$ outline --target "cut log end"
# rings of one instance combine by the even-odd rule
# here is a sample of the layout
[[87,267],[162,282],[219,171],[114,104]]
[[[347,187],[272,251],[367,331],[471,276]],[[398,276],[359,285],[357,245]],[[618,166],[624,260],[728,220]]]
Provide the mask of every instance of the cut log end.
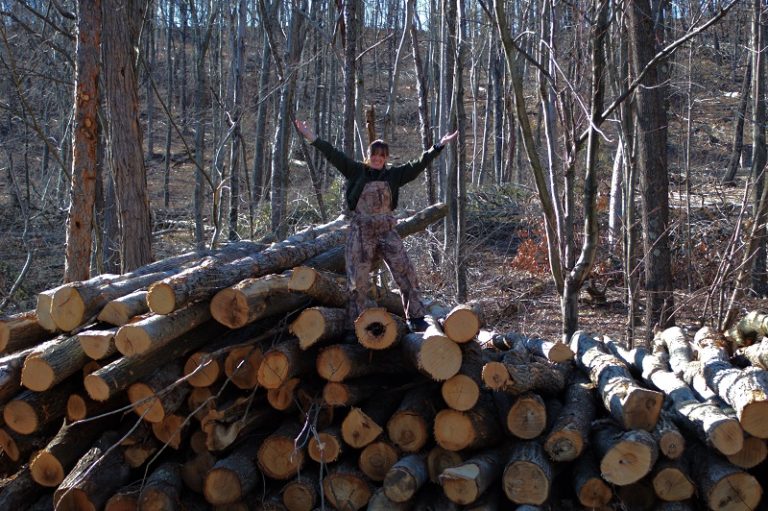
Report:
[[459,451],[466,448],[474,443],[475,439],[475,430],[471,420],[463,413],[455,410],[447,409],[443,409],[436,415],[434,426],[434,434],[436,442],[445,449],[452,451]]
[[444,381],[456,375],[460,371],[462,360],[462,355],[461,348],[456,343],[445,337],[431,337],[424,340],[421,348],[420,357],[420,361],[421,369],[429,375],[436,381]]
[[302,450],[295,450],[293,440],[282,436],[277,436],[273,437],[269,437],[263,442],[258,451],[257,456],[259,466],[264,474],[275,479],[284,480],[288,479],[295,475],[303,464],[304,458],[304,454]]
[[184,369],[184,374],[189,376],[188,383],[194,387],[206,387],[211,385],[217,381],[221,373],[221,368],[217,360],[207,359],[207,353],[198,352],[190,355],[185,364]]
[[329,381],[336,382],[340,382],[347,378],[352,370],[352,365],[349,357],[345,355],[342,349],[332,346],[320,352],[316,361],[316,367],[319,376]]
[[376,424],[374,421],[358,408],[352,408],[343,421],[341,427],[342,437],[347,444],[354,448],[361,448],[367,445],[376,439],[383,431],[380,425]]
[[574,358],[574,354],[570,347],[566,344],[562,342],[556,342],[552,343],[547,352],[547,359],[551,362],[558,363],[570,361]]
[[85,377],[83,383],[86,390],[91,399],[98,401],[105,401],[109,399],[111,395],[111,389],[107,382],[102,378],[92,373],[86,376]]
[[21,454],[15,440],[11,436],[4,428],[0,428],[0,449],[10,460],[15,462],[20,461]]
[[214,505],[224,505],[231,504],[243,497],[240,480],[237,474],[226,468],[213,468],[208,472],[204,482],[203,491],[207,502]]
[[142,328],[132,324],[121,326],[115,337],[115,346],[120,353],[125,356],[129,356],[141,354],[148,350],[151,346],[152,341],[148,333]]
[[659,392],[643,389],[635,389],[627,396],[622,408],[624,425],[625,429],[641,429],[647,431],[652,431],[656,425],[663,403],[663,395]]
[[365,508],[371,497],[372,492],[369,486],[363,479],[344,473],[331,473],[323,481],[324,492],[332,506],[336,509],[340,509],[356,511]]
[[377,482],[384,481],[393,465],[397,462],[399,456],[397,450],[387,442],[381,441],[372,443],[367,446],[361,451],[358,463],[360,470],[370,479]]
[[739,472],[727,476],[718,481],[714,488],[709,492],[706,499],[706,503],[711,510],[752,510],[757,508],[762,496],[762,488],[759,482],[751,475],[745,472]]
[[214,319],[220,323],[232,329],[240,328],[248,323],[249,313],[249,306],[246,298],[243,293],[236,289],[232,288],[225,288],[218,292],[211,301],[210,308],[211,314]]
[[305,309],[291,325],[290,329],[291,333],[299,339],[299,345],[302,350],[306,350],[313,345],[314,345],[324,332],[326,327],[325,322],[325,318],[320,310],[311,308]]
[[476,313],[470,308],[455,308],[446,319],[443,325],[444,333],[453,341],[459,343],[465,343],[475,338],[481,328],[481,323]]
[[127,393],[129,400],[132,404],[134,412],[145,421],[153,423],[157,423],[162,421],[165,415],[164,409],[160,400],[156,398],[153,389],[144,383],[139,382],[133,384],[128,387]]
[[88,407],[84,398],[80,395],[76,394],[72,394],[67,398],[66,412],[66,416],[69,421],[74,422],[78,420],[81,420],[87,417]]
[[396,412],[390,419],[387,424],[387,433],[392,442],[405,452],[417,452],[426,444],[429,439],[429,426],[425,421],[423,417],[415,413],[401,412]]
[[37,411],[27,402],[19,400],[14,400],[6,404],[3,410],[3,417],[7,426],[14,431],[23,435],[33,434],[40,427]]
[[287,509],[298,511],[310,511],[315,508],[317,497],[316,493],[311,488],[304,484],[290,484],[284,489],[282,499]]
[[65,476],[64,468],[56,457],[56,456],[44,450],[34,455],[30,462],[30,473],[34,481],[42,486],[51,488],[59,485],[63,480]]
[[27,357],[24,363],[21,376],[21,383],[28,389],[38,392],[42,392],[48,390],[53,386],[56,376],[54,371],[50,364],[44,359],[37,357]]
[[515,401],[506,417],[506,426],[509,432],[519,438],[529,440],[537,437],[545,430],[547,420],[546,411],[544,403],[538,396],[530,395],[521,396]]
[[74,287],[65,286],[55,291],[51,305],[51,316],[56,326],[63,331],[70,331],[78,327],[86,318],[84,318],[86,307],[78,291]]
[[546,475],[539,466],[533,463],[525,461],[519,461],[511,463],[505,468],[503,476],[503,484],[504,492],[510,500],[518,504],[525,504],[540,505],[544,503],[549,496],[550,490],[550,482]]
[[176,301],[173,287],[163,282],[156,282],[149,288],[147,296],[147,303],[151,311],[157,314],[169,314],[176,309]]
[[341,444],[336,436],[321,432],[318,435],[311,438],[308,443],[308,453],[311,459],[319,463],[331,463],[337,460],[341,452]]
[[492,390],[502,390],[507,385],[510,380],[509,372],[504,364],[500,362],[487,362],[482,369],[482,380],[487,387]]
[[739,417],[739,421],[744,431],[755,437],[764,439],[768,438],[768,401],[755,401],[745,406]]
[[441,394],[446,404],[451,408],[461,411],[466,411],[474,407],[478,400],[480,395],[480,389],[475,380],[468,376],[463,374],[457,374],[447,379],[441,386]]
[[768,445],[765,440],[750,436],[748,436],[744,439],[743,448],[734,454],[727,456],[728,460],[733,464],[741,468],[750,469],[755,467],[763,462],[768,456]]
[[100,312],[98,316],[98,320],[112,325],[119,326],[127,324],[131,318],[126,308],[120,304],[113,301],[106,304]]
[[743,447],[744,437],[744,433],[743,429],[737,420],[732,420],[722,421],[710,434],[709,439],[713,447],[726,456],[733,455],[741,451]]
[[388,348],[395,344],[398,340],[403,330],[393,315],[383,308],[371,308],[364,311],[357,319],[354,325],[357,338],[361,345],[373,350],[380,350]]
[[665,501],[679,501],[689,499],[694,495],[696,488],[690,479],[678,469],[674,468],[663,468],[655,473],[653,477],[652,482],[655,494],[661,499]]
[[481,490],[478,486],[477,479],[479,475],[479,470],[477,466],[472,464],[461,466],[461,470],[451,469],[445,470],[439,477],[440,483],[447,498],[454,503],[462,505],[467,505],[476,501],[480,495]]
[[579,432],[570,430],[562,430],[550,435],[545,442],[544,447],[549,456],[555,461],[561,462],[574,460],[580,456],[584,448],[584,438]]
[[600,470],[603,478],[612,483],[621,486],[631,484],[638,481],[650,471],[655,460],[650,447],[643,443],[628,441],[620,441],[603,457],[600,463]]
[[584,483],[579,489],[577,496],[580,503],[587,508],[601,508],[608,505],[613,497],[613,493],[609,485],[604,481],[597,477],[593,477]]
[[259,384],[268,389],[277,389],[287,380],[290,362],[288,358],[284,353],[277,351],[273,351],[266,354],[258,368],[257,375]]

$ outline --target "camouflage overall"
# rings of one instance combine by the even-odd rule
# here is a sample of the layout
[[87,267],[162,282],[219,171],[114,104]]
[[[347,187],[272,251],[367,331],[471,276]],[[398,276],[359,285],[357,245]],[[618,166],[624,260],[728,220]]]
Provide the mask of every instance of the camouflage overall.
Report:
[[400,290],[404,309],[407,318],[424,317],[425,309],[420,299],[416,272],[406,253],[402,240],[395,229],[397,222],[391,211],[391,192],[389,184],[385,181],[372,181],[365,185],[352,217],[349,235],[345,249],[346,268],[348,287],[351,294],[348,307],[349,318],[353,322],[364,309],[373,305],[369,298],[370,274],[373,265],[380,259],[384,261],[397,285]]

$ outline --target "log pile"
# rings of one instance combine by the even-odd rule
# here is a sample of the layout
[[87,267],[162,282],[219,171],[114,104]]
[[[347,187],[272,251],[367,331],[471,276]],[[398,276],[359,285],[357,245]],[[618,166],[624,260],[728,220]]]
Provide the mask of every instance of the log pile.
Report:
[[[75,314],[51,311],[51,304],[67,304],[55,288],[42,294],[39,310],[0,321],[0,338],[7,347],[0,361],[0,471],[0,509],[256,509],[565,509],[757,509],[761,500],[767,432],[761,415],[768,404],[768,382],[757,342],[731,356],[725,339],[706,331],[689,340],[679,328],[662,332],[652,350],[628,350],[613,341],[577,332],[568,345],[514,333],[501,334],[485,328],[479,303],[462,304],[431,319],[426,332],[410,333],[393,298],[382,292],[378,308],[366,310],[353,325],[345,323],[341,251],[325,243],[343,227],[338,225],[265,248],[254,245],[176,259],[176,267],[156,263],[127,277],[108,276],[66,286],[66,296],[80,296]],[[442,211],[429,210],[401,223],[409,233],[434,220]],[[149,297],[154,285],[161,286],[164,306],[179,304],[179,309],[156,311]],[[140,288],[124,281],[142,278]],[[159,277],[148,284],[145,275]]]

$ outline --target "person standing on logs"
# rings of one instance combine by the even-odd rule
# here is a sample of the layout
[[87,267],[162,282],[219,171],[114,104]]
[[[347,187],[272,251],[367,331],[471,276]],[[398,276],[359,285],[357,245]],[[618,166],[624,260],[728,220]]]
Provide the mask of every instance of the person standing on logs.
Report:
[[346,274],[350,296],[348,306],[349,319],[353,323],[362,311],[371,305],[368,295],[370,284],[370,272],[376,260],[383,259],[400,291],[408,326],[413,331],[424,331],[427,326],[425,319],[426,309],[421,300],[415,269],[408,257],[401,238],[395,229],[397,221],[392,213],[397,206],[400,187],[413,180],[440,154],[444,146],[456,138],[458,131],[443,136],[438,144],[423,153],[420,158],[402,165],[388,167],[389,147],[383,140],[375,140],[369,145],[367,157],[364,162],[355,161],[325,141],[317,137],[305,121],[295,120],[296,129],[346,178],[345,198],[352,215],[349,234],[345,248]]

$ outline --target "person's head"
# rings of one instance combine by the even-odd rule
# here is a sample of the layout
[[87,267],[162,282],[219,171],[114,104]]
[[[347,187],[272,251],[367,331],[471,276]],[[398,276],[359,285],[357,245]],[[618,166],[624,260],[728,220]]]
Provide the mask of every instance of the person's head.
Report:
[[369,145],[366,164],[373,169],[378,170],[382,170],[386,165],[389,154],[389,145],[380,139],[376,139]]

